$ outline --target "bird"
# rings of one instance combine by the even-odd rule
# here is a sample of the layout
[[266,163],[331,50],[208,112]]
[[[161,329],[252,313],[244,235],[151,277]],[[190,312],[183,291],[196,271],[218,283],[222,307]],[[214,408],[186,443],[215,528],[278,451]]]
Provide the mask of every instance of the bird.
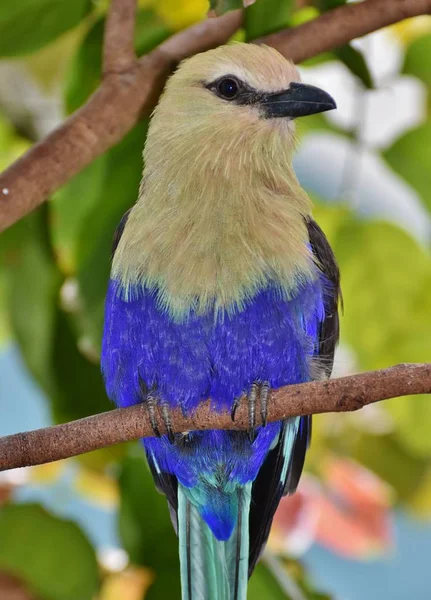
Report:
[[[311,200],[298,182],[292,164],[295,142],[295,118],[336,109],[334,98],[320,88],[302,83],[296,67],[276,50],[262,44],[233,43],[186,58],[171,75],[152,114],[143,153],[143,173],[136,204],[123,216],[114,236],[111,272],[106,298],[101,363],[107,394],[120,408],[143,402],[154,433],[142,441],[156,488],[166,496],[171,519],[179,539],[182,600],[245,600],[249,578],[267,542],[273,517],[283,495],[295,493],[312,433],[310,415],[267,423],[268,408],[274,388],[330,377],[339,331],[340,276],[335,256],[322,230],[313,219]],[[233,421],[240,402],[245,402],[249,429],[173,432],[171,410],[180,409],[188,416],[208,398],[213,412],[231,411]]]

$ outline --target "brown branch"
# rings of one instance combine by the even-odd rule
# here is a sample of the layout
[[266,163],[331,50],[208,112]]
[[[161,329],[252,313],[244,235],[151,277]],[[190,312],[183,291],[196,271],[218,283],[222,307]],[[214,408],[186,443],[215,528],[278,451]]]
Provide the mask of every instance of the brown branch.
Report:
[[[104,56],[106,74],[98,90],[85,105],[43,141],[33,147],[21,158],[0,175],[0,230],[5,229],[38,206],[60,187],[97,157],[120,140],[133,126],[141,116],[149,114],[167,77],[178,61],[199,51],[203,51],[226,42],[241,25],[243,16],[240,11],[231,12],[221,17],[209,19],[173,36],[139,61],[132,59],[132,0],[115,0],[112,4],[106,30]],[[365,0],[361,3],[342,6],[294,29],[279,32],[260,40],[276,47],[286,56],[298,62],[339,46],[352,39],[408,17],[431,12],[431,0]],[[117,57],[115,49],[120,50]]]
[[134,45],[135,16],[136,10],[137,0],[112,0],[108,14],[105,29],[103,52],[103,74],[121,72],[131,67],[136,60]]
[[285,30],[268,36],[259,40],[275,48],[284,55],[291,58],[294,62],[299,63],[308,58],[344,45],[352,40],[407,18],[430,13],[431,9],[431,0],[367,0],[357,3],[344,5],[324,14],[319,17],[296,28]]
[[[405,395],[431,393],[431,364],[403,364],[389,368],[331,380],[287,386],[273,392],[269,403],[268,420],[274,421],[294,416],[320,413],[353,411],[375,402]],[[74,456],[111,445],[153,435],[145,405],[141,404],[124,409],[118,409],[57,426],[8,436],[0,438],[0,471],[20,467],[41,464]],[[171,412],[174,432],[215,429],[247,429],[247,413],[246,402],[241,403],[233,424],[229,413],[217,413],[211,410],[209,400],[201,405],[190,417],[186,418],[179,409]],[[160,424],[160,432],[164,430]]]
[[60,187],[97,157],[115,144],[133,127],[142,115],[148,115],[154,105],[168,75],[175,66],[175,59],[181,59],[194,53],[214,47],[226,42],[240,26],[241,15],[237,10],[218,18],[209,19],[175,35],[146,56],[135,62],[125,71],[107,73],[98,89],[90,98],[88,102],[45,139],[38,143],[0,175],[0,231],[8,227],[38,206]]

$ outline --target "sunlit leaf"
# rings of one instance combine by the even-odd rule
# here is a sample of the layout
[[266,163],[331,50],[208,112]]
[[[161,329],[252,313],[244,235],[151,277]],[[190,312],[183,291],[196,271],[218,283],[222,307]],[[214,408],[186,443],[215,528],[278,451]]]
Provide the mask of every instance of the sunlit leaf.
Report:
[[319,11],[316,7],[312,6],[305,6],[300,9],[295,11],[294,11],[290,20],[290,24],[292,27],[296,27],[305,23],[319,16]]
[[387,150],[383,154],[385,159],[395,172],[405,179],[419,194],[427,207],[431,212],[431,146],[430,142],[431,136],[431,120],[410,131],[401,137]]
[[208,0],[158,0],[152,4],[154,9],[168,27],[176,31],[206,18],[209,5]]
[[74,523],[52,516],[38,505],[5,505],[0,510],[0,569],[12,573],[25,581],[31,591],[44,600],[92,600],[99,584],[98,567],[94,550],[79,528]]
[[431,91],[431,70],[429,67],[429,58],[431,55],[431,34],[427,34],[414,40],[407,49],[404,59],[404,64],[401,72],[408,75],[412,75],[422,80]]
[[4,1],[0,3],[0,56],[11,56],[23,54],[34,51],[55,39],[64,32],[76,26],[92,9],[92,2],[88,0],[75,0],[71,1],[59,0],[17,0],[13,1]]
[[29,148],[30,142],[17,134],[13,125],[0,114],[0,172],[6,168]]

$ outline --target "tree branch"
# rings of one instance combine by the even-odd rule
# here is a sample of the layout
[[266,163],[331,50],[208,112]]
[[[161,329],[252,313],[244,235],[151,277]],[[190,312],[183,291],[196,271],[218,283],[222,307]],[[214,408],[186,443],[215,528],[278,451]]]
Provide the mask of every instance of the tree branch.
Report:
[[[335,379],[288,386],[272,392],[268,410],[268,421],[274,421],[294,416],[320,413],[353,411],[375,402],[404,395],[431,393],[431,364],[402,364],[391,368]],[[0,439],[0,471],[15,468],[40,464],[67,458],[115,444],[153,435],[145,405],[141,404],[123,409],[118,409],[53,427],[7,436]],[[234,424],[228,412],[219,413],[212,411],[209,400],[201,405],[193,414],[186,418],[179,409],[171,412],[174,432],[215,429],[247,429],[248,421],[246,402],[242,402],[237,412]],[[160,432],[165,429],[160,424]]]
[[131,67],[136,60],[134,48],[134,41],[135,19],[137,0],[111,0],[111,4],[106,21],[103,52],[103,72],[105,75],[109,73],[121,72]]
[[343,5],[295,28],[281,31],[256,41],[263,42],[275,48],[284,56],[291,57],[294,62],[299,63],[308,58],[344,45],[350,41],[407,18],[430,13],[431,9],[431,0],[367,0],[357,3]]
[[[238,11],[231,12],[221,17],[208,19],[173,36],[140,60],[133,59],[132,35],[134,16],[134,0],[113,0],[107,22],[104,49],[104,78],[99,88],[86,104],[43,141],[33,147],[20,159],[0,175],[0,230],[9,226],[38,206],[60,187],[97,157],[118,142],[134,125],[142,115],[149,115],[168,75],[179,61],[197,52],[206,50],[226,42],[242,24],[242,13]],[[297,62],[342,45],[354,37],[359,37],[402,19],[431,12],[431,0],[365,0],[360,3],[344,5],[294,29],[283,31],[258,40],[274,46],[286,56]]]

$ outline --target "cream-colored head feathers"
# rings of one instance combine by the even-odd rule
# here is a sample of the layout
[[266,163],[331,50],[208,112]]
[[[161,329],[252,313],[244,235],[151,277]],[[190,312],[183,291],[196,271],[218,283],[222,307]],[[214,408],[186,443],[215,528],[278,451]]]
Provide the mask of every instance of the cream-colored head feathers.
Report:
[[311,211],[310,201],[297,182],[291,163],[294,141],[293,121],[285,118],[265,119],[258,107],[227,102],[208,89],[208,85],[222,76],[232,75],[261,93],[276,92],[288,88],[290,83],[300,81],[294,66],[275,50],[265,46],[235,44],[217,48],[184,61],[169,81],[152,117],[144,153],[144,169],[139,199],[130,214],[114,258],[112,276],[120,280],[127,296],[136,285],[157,288],[161,304],[178,320],[192,309],[202,312],[211,309],[232,311],[243,306],[245,301],[272,281],[288,296],[295,290],[299,282],[313,277],[315,269],[307,243],[307,233],[304,219]]

